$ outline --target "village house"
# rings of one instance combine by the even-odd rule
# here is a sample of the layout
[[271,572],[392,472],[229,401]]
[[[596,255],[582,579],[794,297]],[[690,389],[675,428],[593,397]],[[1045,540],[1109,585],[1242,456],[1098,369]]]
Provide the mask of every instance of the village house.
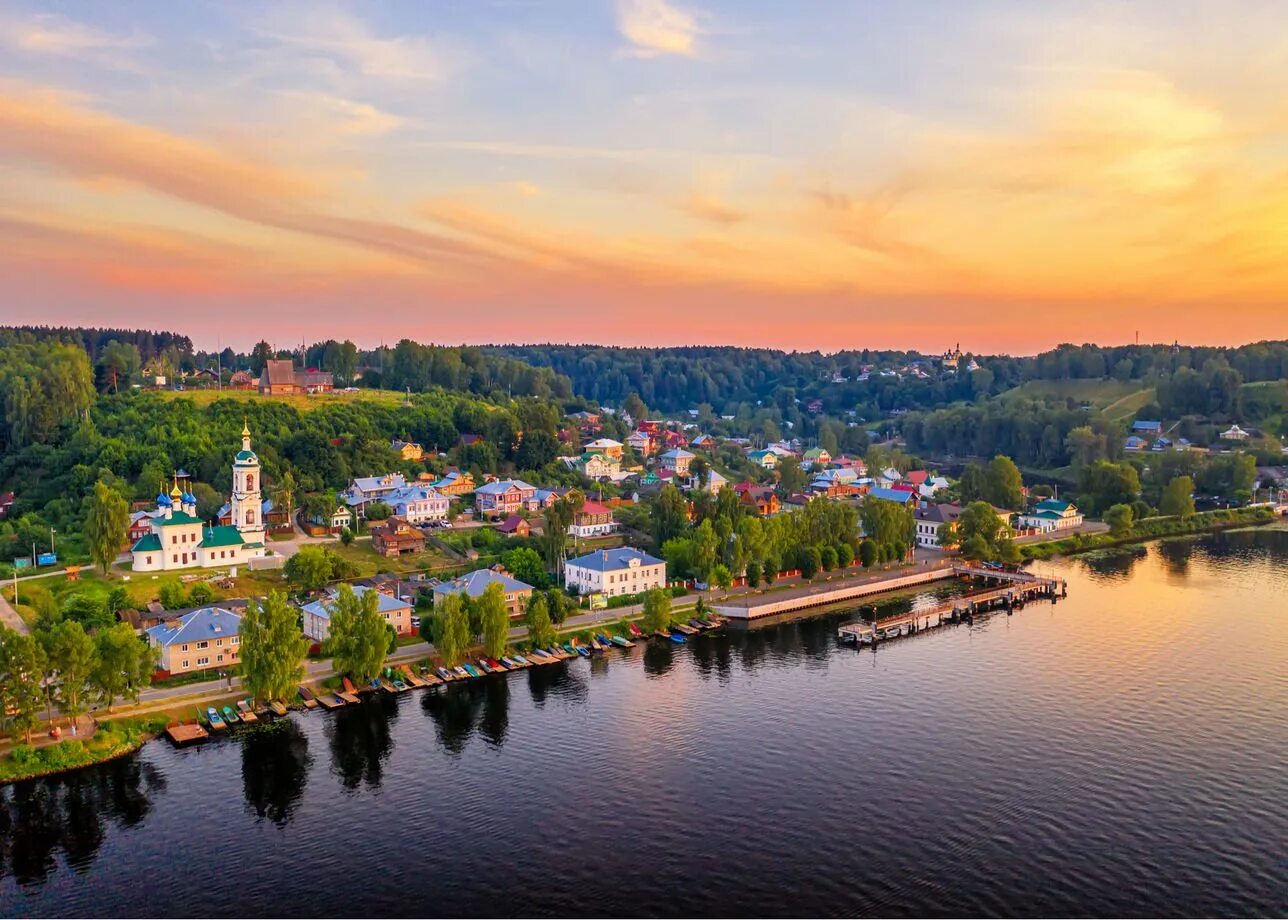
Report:
[[525,509],[537,511],[536,488],[521,480],[507,480],[490,482],[476,488],[474,492],[476,508],[480,513],[492,515],[509,515]]
[[404,519],[413,525],[417,525],[433,521],[445,521],[448,517],[450,502],[448,498],[431,487],[425,486],[411,486],[387,494],[382,499],[392,510],[395,515]]
[[158,669],[169,676],[210,669],[228,668],[240,663],[240,615],[226,608],[212,606],[195,609],[176,618],[147,629],[145,634],[150,645],[159,650]]
[[382,522],[373,524],[370,529],[372,548],[378,555],[390,558],[424,551],[426,540],[424,533],[403,518],[393,516]]
[[914,513],[916,524],[916,542],[919,547],[953,549],[956,544],[942,544],[940,528],[944,525],[955,522],[964,510],[960,504],[952,503],[942,503],[938,504],[927,504],[917,509]]
[[1019,518],[1021,529],[1048,532],[1077,528],[1083,524],[1084,516],[1072,503],[1052,498],[1038,503],[1032,512],[1021,514]]
[[920,502],[915,491],[901,490],[878,486],[870,489],[865,497],[869,500],[876,499],[890,501],[907,506],[914,507]]
[[739,497],[739,503],[754,510],[756,514],[763,517],[777,514],[781,509],[781,503],[773,487],[756,485],[749,482],[743,482],[734,487]]
[[258,380],[246,370],[238,370],[231,374],[229,379],[228,388],[236,390],[249,390],[255,388]]
[[333,374],[314,369],[300,370],[295,368],[291,360],[271,360],[266,362],[258,383],[259,394],[266,396],[291,395],[331,392],[334,388]]
[[534,590],[532,586],[514,578],[503,570],[495,569],[480,569],[465,574],[455,579],[435,585],[433,589],[435,607],[448,595],[459,594],[471,599],[477,599],[492,584],[499,584],[504,594],[507,608],[511,618],[521,617],[526,609],[527,602]]
[[598,550],[565,562],[565,585],[581,594],[601,593],[610,596],[635,595],[655,587],[666,587],[666,562],[634,548],[621,547],[613,549]]
[[831,456],[828,451],[820,447],[816,447],[805,451],[802,457],[802,465],[806,470],[821,469],[827,467],[831,462]]
[[324,516],[315,514],[308,520],[312,524],[319,527],[326,527],[330,533],[340,533],[345,527],[352,529],[354,522],[354,514],[343,501],[338,501],[329,515]]
[[567,417],[584,433],[591,433],[599,431],[602,427],[600,414],[582,410],[571,414]]
[[473,475],[469,472],[451,469],[440,479],[432,483],[432,487],[437,491],[448,496],[457,496],[473,493],[475,486]]
[[673,448],[663,453],[660,457],[660,464],[662,469],[671,471],[675,476],[682,476],[687,475],[691,462],[696,458],[694,454],[682,448]]
[[1131,429],[1132,433],[1147,439],[1153,438],[1161,434],[1161,421],[1155,420],[1137,420],[1132,423]]
[[1226,430],[1220,433],[1221,440],[1241,442],[1247,441],[1251,434],[1250,432],[1241,428],[1237,423]]
[[772,450],[766,449],[762,449],[750,451],[747,455],[747,459],[751,462],[766,469],[773,470],[778,464],[779,454]]
[[685,487],[690,491],[701,489],[709,492],[714,495],[727,485],[728,479],[713,469],[708,468],[704,482],[699,482],[696,476],[689,477]]
[[575,514],[568,530],[568,534],[581,538],[587,538],[605,535],[616,529],[612,509],[596,501],[587,500]]
[[695,450],[700,450],[711,451],[716,449],[718,445],[715,438],[708,434],[699,434],[689,442],[689,446]]
[[627,437],[625,444],[639,457],[647,457],[653,453],[655,449],[655,443],[651,435],[643,431],[636,431]]
[[620,472],[620,459],[608,454],[593,453],[587,452],[572,460],[570,466],[586,477],[592,479],[611,479]]
[[384,501],[389,495],[407,488],[405,476],[401,473],[389,473],[382,476],[356,477],[342,494],[343,501],[358,515],[365,515],[365,510],[368,505],[377,501]]
[[422,461],[424,454],[424,450],[422,445],[418,443],[405,441],[397,439],[392,439],[390,447],[399,454],[402,460],[417,462]]
[[496,528],[498,532],[503,534],[525,538],[531,536],[531,526],[527,520],[517,514],[510,516],[500,524]]
[[583,450],[583,454],[593,454],[615,459],[620,461],[623,454],[623,443],[607,438],[600,438],[586,444]]
[[233,463],[230,524],[211,527],[196,515],[196,498],[189,492],[181,492],[176,481],[170,494],[160,493],[156,500],[156,509],[151,512],[151,530],[131,546],[132,568],[135,573],[235,565],[265,554],[265,526],[261,516],[261,478],[258,458],[252,450],[249,429],[244,426],[242,434],[242,450],[237,453]]
[[[408,601],[366,586],[353,586],[353,590],[360,600],[369,592],[376,594],[378,611],[400,637],[414,633],[411,621],[413,608]],[[329,637],[330,620],[340,591],[336,588],[327,588],[328,597],[310,602],[302,607],[302,623],[304,636],[318,643],[324,643]]]

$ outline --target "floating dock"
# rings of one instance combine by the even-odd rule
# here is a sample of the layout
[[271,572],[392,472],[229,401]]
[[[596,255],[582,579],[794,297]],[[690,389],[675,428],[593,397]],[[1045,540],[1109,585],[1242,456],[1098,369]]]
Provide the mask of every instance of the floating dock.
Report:
[[205,728],[197,723],[166,726],[165,732],[173,744],[178,747],[201,742],[209,739],[209,734]]

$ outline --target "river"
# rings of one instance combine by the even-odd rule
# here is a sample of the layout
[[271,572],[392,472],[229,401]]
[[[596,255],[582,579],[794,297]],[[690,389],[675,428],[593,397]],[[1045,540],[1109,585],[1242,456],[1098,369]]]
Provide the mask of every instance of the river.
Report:
[[377,698],[343,712],[296,714],[272,727],[180,751],[158,741],[120,762],[0,791],[0,915],[260,916],[549,915],[1285,915],[1288,905],[1288,531],[1261,530],[1163,542],[1038,566],[1069,581],[1069,599],[884,644],[877,652],[837,646],[834,628],[853,614],[837,613],[707,635],[684,646],[659,643],[435,691]]

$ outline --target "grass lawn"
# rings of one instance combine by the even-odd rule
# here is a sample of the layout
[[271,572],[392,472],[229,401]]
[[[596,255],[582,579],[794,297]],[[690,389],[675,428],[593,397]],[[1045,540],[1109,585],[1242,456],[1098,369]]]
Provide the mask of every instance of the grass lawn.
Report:
[[356,541],[347,547],[338,542],[326,544],[327,548],[354,565],[360,578],[383,572],[399,574],[418,572],[445,567],[457,567],[462,564],[451,560],[444,554],[431,548],[424,552],[389,558],[381,556],[372,549],[369,541]]
[[366,402],[376,402],[388,405],[401,405],[406,397],[405,393],[397,391],[362,389],[352,393],[335,392],[327,394],[262,397],[254,390],[211,390],[159,391],[167,399],[187,399],[204,408],[221,399],[248,401],[264,399],[287,403],[302,411],[308,411],[320,406],[357,401]]
[[998,399],[1008,401],[1020,398],[1043,400],[1057,400],[1072,399],[1079,404],[1086,403],[1111,418],[1126,418],[1155,397],[1153,388],[1141,387],[1138,382],[1094,378],[1096,379],[1039,380],[1029,381],[999,395]]

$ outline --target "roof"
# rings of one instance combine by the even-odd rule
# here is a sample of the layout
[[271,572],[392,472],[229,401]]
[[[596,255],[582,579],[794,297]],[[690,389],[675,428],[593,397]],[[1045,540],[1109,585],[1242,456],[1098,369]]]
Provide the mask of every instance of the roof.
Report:
[[1132,430],[1141,431],[1152,431],[1161,430],[1161,422],[1157,420],[1135,420],[1132,425]]
[[154,533],[149,533],[136,542],[132,548],[133,552],[161,551],[162,547],[159,536]]
[[1032,519],[1034,518],[1046,520],[1060,520],[1063,516],[1056,511],[1046,510],[1036,512],[1025,515],[1025,517]]
[[372,491],[400,489],[407,487],[405,477],[402,473],[391,473],[384,476],[356,477],[352,480],[350,488],[356,488],[364,493]]
[[681,448],[674,448],[667,451],[661,455],[661,459],[680,459],[685,458],[694,459],[695,455],[688,451]]
[[535,487],[521,480],[498,480],[476,487],[475,494],[500,494],[515,488],[524,491],[530,490],[535,492]]
[[915,485],[919,485],[926,481],[929,477],[928,471],[922,470],[913,470],[904,475],[904,480]]
[[512,514],[501,524],[496,528],[503,533],[509,533],[516,532],[521,525],[525,524],[525,519],[517,514]]
[[617,548],[592,552],[568,561],[567,565],[603,572],[627,568],[633,560],[642,565],[662,564],[662,560],[636,549],[628,547]]
[[156,523],[160,526],[171,526],[200,524],[204,523],[202,519],[181,511],[173,511],[169,517],[162,517],[156,518]]
[[874,487],[869,491],[868,496],[870,498],[882,499],[902,504],[906,504],[908,500],[916,497],[916,492],[904,491],[879,487]]
[[587,449],[596,448],[601,449],[614,448],[618,448],[623,446],[621,442],[608,438],[600,438],[585,445]]
[[434,586],[434,593],[442,595],[460,593],[472,598],[482,595],[489,585],[495,583],[500,584],[505,594],[533,590],[533,587],[508,575],[488,569],[480,569],[468,573],[450,581]]
[[222,525],[203,529],[201,544],[203,548],[241,545],[245,542],[240,532],[234,525]]
[[[360,598],[370,591],[377,595],[377,612],[392,612],[409,609],[411,605],[407,601],[388,595],[369,587],[359,585],[351,587],[355,594]],[[338,588],[328,588],[329,597],[311,602],[302,606],[302,610],[313,614],[323,619],[330,619],[334,603],[339,593]]]
[[586,500],[580,509],[579,514],[612,514],[612,509],[598,502],[591,500]]
[[1059,513],[1065,512],[1073,507],[1071,503],[1058,499],[1050,498],[1044,500],[1036,505],[1036,511],[1051,511]]
[[166,646],[210,640],[237,635],[239,631],[241,616],[233,611],[220,607],[204,607],[192,611],[170,622],[157,625],[145,631],[151,640],[162,646]]
[[931,504],[914,512],[916,520],[935,523],[945,523],[955,521],[962,513],[964,509],[961,505],[952,503],[942,503],[938,504]]

